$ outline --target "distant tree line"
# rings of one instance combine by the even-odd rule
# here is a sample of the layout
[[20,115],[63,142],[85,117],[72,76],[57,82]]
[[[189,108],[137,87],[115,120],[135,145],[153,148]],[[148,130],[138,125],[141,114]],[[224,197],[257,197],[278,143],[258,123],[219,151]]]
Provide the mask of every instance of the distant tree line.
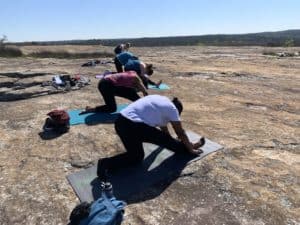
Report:
[[268,46],[273,47],[286,46],[284,47],[300,46],[300,30],[289,30],[285,31],[273,32],[253,33],[251,34],[213,35],[191,36],[166,37],[144,38],[115,39],[101,39],[79,40],[52,41],[38,42],[29,42],[13,43],[21,46],[28,45],[93,45],[114,46],[120,43],[129,42],[138,47],[163,46],[193,46],[197,45],[210,46]]

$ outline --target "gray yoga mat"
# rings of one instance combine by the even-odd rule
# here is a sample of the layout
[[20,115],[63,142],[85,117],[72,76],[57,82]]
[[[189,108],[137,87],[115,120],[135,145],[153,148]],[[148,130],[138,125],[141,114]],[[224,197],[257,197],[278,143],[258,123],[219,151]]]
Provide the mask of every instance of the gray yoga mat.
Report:
[[[122,169],[110,176],[109,179],[113,186],[114,194],[118,199],[126,199],[133,195],[145,190],[151,186],[169,178],[172,176],[179,176],[186,165],[202,158],[211,153],[222,149],[222,146],[206,138],[206,144],[202,147],[203,153],[199,156],[195,157],[188,154],[184,155],[180,154],[175,154],[171,151],[162,148],[152,144],[144,143],[145,155],[144,162],[137,166]],[[67,177],[70,184],[79,198],[81,202],[85,201],[90,202],[97,199],[101,195],[101,191],[99,187],[100,183],[96,175],[97,164],[91,167],[69,175]],[[188,131],[187,134],[192,142],[199,140],[200,136],[194,132]]]

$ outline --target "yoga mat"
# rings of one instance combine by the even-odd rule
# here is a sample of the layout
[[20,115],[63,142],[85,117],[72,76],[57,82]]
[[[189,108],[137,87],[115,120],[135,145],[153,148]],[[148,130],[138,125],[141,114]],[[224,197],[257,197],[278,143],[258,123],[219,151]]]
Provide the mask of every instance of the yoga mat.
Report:
[[95,75],[95,78],[100,79],[104,78],[105,75],[101,74],[97,74],[99,75]]
[[[172,176],[177,178],[186,165],[202,158],[211,153],[222,149],[222,146],[206,138],[206,144],[202,147],[203,153],[199,156],[195,157],[188,154],[185,155],[181,154],[175,154],[171,151],[162,148],[152,144],[144,143],[145,157],[143,163],[136,166],[121,169],[118,171],[110,175],[109,180],[112,183],[115,196],[119,199],[125,200],[131,196],[145,190],[155,184],[159,183],[160,181],[170,179]],[[96,175],[97,165],[91,167],[74,173],[67,176],[68,181],[81,201],[87,201],[89,202],[98,199],[101,194],[101,191],[99,187],[100,183]],[[187,134],[192,142],[199,141],[200,136],[194,132],[188,131]]]
[[108,70],[105,71],[105,72],[101,74],[95,75],[95,78],[100,79],[104,78],[104,76],[111,74],[112,74],[112,72]]
[[128,104],[121,104],[117,106],[117,111],[113,113],[88,113],[80,115],[78,114],[84,110],[76,110],[78,109],[73,110],[69,110],[68,113],[70,117],[70,125],[87,124],[107,123],[111,123],[115,121],[118,115],[121,110],[128,106]]
[[171,88],[166,84],[163,83],[161,84],[160,85],[158,88],[154,85],[150,85],[149,83],[148,87],[149,89],[158,90],[168,90]]

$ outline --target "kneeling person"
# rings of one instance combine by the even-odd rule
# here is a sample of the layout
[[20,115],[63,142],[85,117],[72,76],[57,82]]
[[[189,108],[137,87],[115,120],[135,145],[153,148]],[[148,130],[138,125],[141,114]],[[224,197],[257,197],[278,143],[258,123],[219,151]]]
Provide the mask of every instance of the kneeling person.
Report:
[[117,111],[117,106],[115,96],[123,97],[132,101],[135,101],[141,97],[137,94],[138,90],[142,92],[144,96],[148,95],[144,85],[140,77],[133,71],[127,71],[127,72],[111,74],[107,75],[99,81],[98,88],[104,99],[105,105],[98,106],[94,108],[87,106],[85,111],[81,112],[81,114],[85,113],[94,112],[105,112],[109,113]]
[[[106,173],[113,170],[139,163],[144,160],[144,151],[142,143],[145,142],[155,144],[173,151],[176,153],[187,153],[197,155],[203,152],[199,148],[204,145],[206,139],[202,138],[197,142],[193,143],[190,142],[182,126],[179,116],[183,109],[181,102],[176,97],[172,101],[166,97],[158,95],[149,95],[134,102],[120,112],[120,115],[115,123],[115,129],[125,148],[126,152],[122,154],[108,158],[98,160],[97,176],[102,180],[106,180]],[[168,131],[167,124],[170,122],[178,137],[178,139],[173,138]]]

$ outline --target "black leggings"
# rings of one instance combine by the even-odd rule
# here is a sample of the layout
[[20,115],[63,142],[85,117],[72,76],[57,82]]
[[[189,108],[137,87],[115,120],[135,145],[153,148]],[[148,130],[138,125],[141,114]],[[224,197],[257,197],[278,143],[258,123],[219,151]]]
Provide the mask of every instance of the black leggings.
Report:
[[173,151],[176,153],[187,153],[188,151],[185,146],[182,142],[175,139],[168,134],[156,128],[141,122],[134,122],[120,115],[115,122],[115,129],[123,144],[127,152],[108,158],[102,159],[101,165],[102,169],[113,170],[132,165],[136,164],[144,160],[144,151],[142,143],[144,142],[151,143],[155,144]]
[[96,111],[99,112],[114,112],[117,110],[117,106],[115,98],[115,96],[123,97],[132,101],[135,101],[141,97],[137,94],[135,89],[133,88],[119,86],[115,86],[110,80],[101,79],[98,85],[98,88],[103,97],[105,104],[106,105],[98,106],[96,107]]

